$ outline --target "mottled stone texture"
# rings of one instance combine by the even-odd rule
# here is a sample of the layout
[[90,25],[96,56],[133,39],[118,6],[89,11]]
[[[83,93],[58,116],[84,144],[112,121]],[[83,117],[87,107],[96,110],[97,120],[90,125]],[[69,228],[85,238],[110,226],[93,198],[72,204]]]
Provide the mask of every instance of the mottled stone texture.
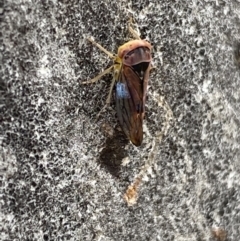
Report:
[[[42,241],[59,240],[138,241],[142,240],[187,241],[217,240],[212,234],[211,230],[218,227],[227,231],[227,240],[235,241],[240,240],[240,133],[240,0],[191,1],[125,0],[121,1],[103,0],[65,0],[33,1],[7,0],[0,4],[1,47],[0,100],[0,154],[0,202],[1,206],[0,225],[0,240],[33,240]],[[92,78],[111,64],[107,56],[87,41],[86,37],[91,36],[109,50],[116,53],[118,46],[131,39],[127,27],[127,22],[132,15],[142,36],[153,44],[154,69],[151,74],[147,101],[143,144],[138,149],[127,141],[119,129],[114,103],[96,120],[97,115],[107,97],[112,76],[106,75],[99,83],[84,86],[80,82]],[[139,193],[139,198],[134,206],[128,207],[123,198],[124,192],[151,156],[152,162],[145,174]],[[155,138],[166,122],[164,110],[158,103],[160,96],[164,96],[172,111],[173,115],[168,132],[160,144]]]

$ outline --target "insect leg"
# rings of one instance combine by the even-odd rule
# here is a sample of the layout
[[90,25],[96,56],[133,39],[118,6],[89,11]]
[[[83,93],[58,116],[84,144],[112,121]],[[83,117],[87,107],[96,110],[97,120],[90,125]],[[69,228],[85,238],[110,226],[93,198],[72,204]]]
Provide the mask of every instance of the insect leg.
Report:
[[101,77],[111,72],[113,67],[115,66],[113,65],[111,66],[105,70],[101,73],[97,75],[97,76],[90,80],[82,82],[81,84],[88,84],[97,82]]
[[107,54],[110,58],[115,59],[115,55],[110,52],[103,47],[99,44],[90,38],[87,38],[88,40],[89,41],[94,45],[100,49],[102,51]]
[[133,36],[136,40],[137,39],[141,40],[141,39],[138,33],[131,27],[132,23],[132,19],[131,17],[128,23],[128,27],[129,31]]
[[113,78],[110,88],[106,102],[106,103],[102,109],[100,111],[97,116],[97,120],[98,119],[102,112],[110,105],[112,93],[115,83],[115,78]]

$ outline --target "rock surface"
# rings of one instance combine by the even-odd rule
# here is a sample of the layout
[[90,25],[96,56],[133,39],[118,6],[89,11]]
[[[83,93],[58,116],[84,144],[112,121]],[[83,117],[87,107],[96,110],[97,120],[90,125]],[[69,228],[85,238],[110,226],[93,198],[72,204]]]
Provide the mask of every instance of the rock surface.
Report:
[[[227,233],[222,240],[240,241],[240,153],[239,149],[240,137],[240,2],[236,0],[196,1],[156,1],[111,1],[107,0],[77,1],[31,1],[8,0],[0,6],[1,45],[0,116],[0,146],[1,209],[0,222],[1,240],[94,240],[98,241],[123,240],[149,240],[180,241],[219,240],[216,229],[221,228]],[[111,64],[109,57],[85,40],[90,36],[110,51],[117,53],[117,48],[131,38],[127,28],[127,22],[132,16],[142,37],[148,39],[153,46],[154,67],[150,80],[144,124],[144,142],[138,149],[126,140],[119,129],[114,103],[96,120],[96,116],[105,103],[112,76],[107,75],[95,84],[81,85],[82,81],[92,78]],[[129,207],[122,197],[143,167],[145,168],[136,203]],[[163,102],[169,105],[172,116],[168,121]],[[159,134],[167,123],[170,127],[160,141]]]

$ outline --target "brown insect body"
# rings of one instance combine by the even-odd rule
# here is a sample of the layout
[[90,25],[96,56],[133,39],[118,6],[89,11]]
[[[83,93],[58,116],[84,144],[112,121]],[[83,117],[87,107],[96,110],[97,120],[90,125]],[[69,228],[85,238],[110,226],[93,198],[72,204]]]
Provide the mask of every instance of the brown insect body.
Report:
[[117,113],[120,124],[124,132],[134,145],[138,146],[141,145],[143,137],[143,130],[142,125],[145,112],[145,106],[147,87],[151,65],[151,45],[147,41],[143,40],[133,40],[128,42],[122,46],[118,50],[118,57],[116,58],[116,62],[114,66],[115,72],[117,76],[115,77],[117,82],[116,87],[116,101]]
[[110,72],[114,67],[114,73],[113,80],[105,106],[102,110],[110,103],[111,95],[115,82],[116,84],[116,99],[117,115],[121,126],[125,134],[131,141],[134,145],[139,146],[141,145],[143,137],[143,120],[145,112],[145,107],[147,88],[151,66],[151,46],[149,42],[141,39],[129,25],[130,32],[135,36],[136,40],[132,40],[119,47],[117,56],[109,52],[97,43],[90,39],[89,40],[113,59],[114,65],[110,67],[91,80],[83,82],[83,84],[93,83],[100,79],[104,75]]

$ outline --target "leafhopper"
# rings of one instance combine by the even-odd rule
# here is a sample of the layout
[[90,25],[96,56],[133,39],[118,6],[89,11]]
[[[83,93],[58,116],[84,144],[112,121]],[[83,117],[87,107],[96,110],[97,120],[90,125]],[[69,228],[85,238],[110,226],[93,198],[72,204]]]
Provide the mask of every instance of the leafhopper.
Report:
[[87,39],[108,55],[113,61],[113,65],[92,79],[81,83],[86,84],[93,83],[99,80],[103,76],[113,71],[113,79],[105,106],[101,111],[105,109],[110,103],[113,89],[116,84],[115,99],[118,119],[122,129],[125,134],[135,146],[140,146],[143,139],[143,122],[145,111],[145,107],[146,97],[152,58],[151,54],[152,46],[148,41],[142,40],[129,24],[128,28],[130,32],[134,37],[135,39],[128,42],[119,47],[116,55],[111,53],[101,46],[101,45],[89,38]]

